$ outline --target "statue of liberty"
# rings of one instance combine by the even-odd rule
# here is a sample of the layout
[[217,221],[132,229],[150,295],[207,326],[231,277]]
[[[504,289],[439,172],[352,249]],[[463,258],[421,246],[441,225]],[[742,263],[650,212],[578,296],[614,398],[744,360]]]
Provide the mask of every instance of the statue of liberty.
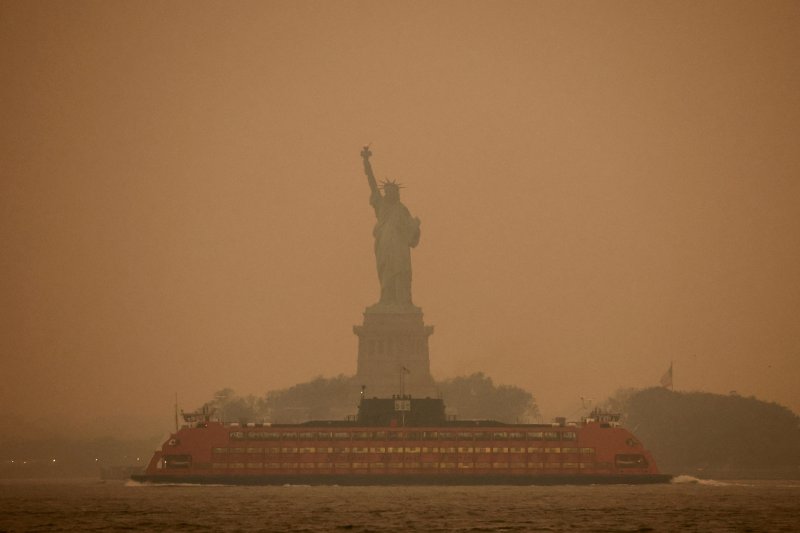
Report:
[[374,208],[377,220],[373,230],[375,252],[378,276],[381,288],[380,300],[371,310],[404,311],[418,311],[411,301],[411,283],[412,275],[410,249],[418,244],[420,236],[420,219],[412,216],[409,211],[400,201],[400,185],[394,181],[382,181],[380,188],[374,176],[369,159],[372,154],[367,146],[361,152],[364,164],[364,168],[371,191],[370,205]]

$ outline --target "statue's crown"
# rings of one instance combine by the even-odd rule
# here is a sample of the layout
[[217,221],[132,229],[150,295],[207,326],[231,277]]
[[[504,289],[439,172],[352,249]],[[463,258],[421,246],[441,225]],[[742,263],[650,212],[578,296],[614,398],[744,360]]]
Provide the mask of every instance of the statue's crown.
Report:
[[406,188],[401,184],[399,183],[394,180],[382,180],[381,183],[381,188],[385,190],[388,188],[393,188],[397,189]]

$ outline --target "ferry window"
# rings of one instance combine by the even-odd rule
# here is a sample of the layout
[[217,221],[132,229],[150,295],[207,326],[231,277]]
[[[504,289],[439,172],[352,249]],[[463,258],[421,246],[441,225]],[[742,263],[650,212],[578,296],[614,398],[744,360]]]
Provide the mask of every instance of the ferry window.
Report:
[[236,447],[234,448],[230,448],[230,453],[234,454],[237,453],[245,453],[245,448],[240,447]]
[[586,448],[580,448],[580,453],[583,454],[594,454],[595,452],[594,448],[588,448],[584,447]]
[[496,440],[507,440],[508,436],[509,435],[505,432],[493,432],[493,439]]
[[562,448],[562,453],[568,454],[569,453],[578,453],[578,448]]
[[212,452],[216,454],[226,454],[228,453],[228,449],[224,447],[214,447],[216,448],[212,448]]
[[437,440],[438,436],[438,432],[434,431],[425,431],[422,438],[425,440]]
[[639,454],[617,454],[615,457],[615,463],[618,468],[643,468],[649,466],[643,455]]
[[350,433],[348,432],[334,432],[333,435],[333,439],[336,440],[346,440],[350,439]]
[[544,439],[554,441],[559,440],[559,433],[557,432],[544,432]]
[[317,436],[319,440],[331,440],[332,438],[332,433],[330,432],[318,432]]
[[407,440],[420,440],[420,432],[408,432],[406,436]]
[[245,437],[245,433],[241,431],[230,432],[230,439],[233,440],[243,440],[247,437]]
[[474,439],[477,440],[488,440],[491,438],[491,434],[487,432],[475,432],[474,435]]
[[373,436],[374,440],[386,440],[387,438],[387,433],[384,431],[377,431],[373,433]]
[[561,435],[562,440],[576,440],[577,436],[575,432],[562,432]]
[[512,440],[522,440],[525,438],[523,433],[519,432],[512,432],[508,433],[508,438]]
[[302,440],[314,440],[316,435],[312,432],[302,432],[298,434],[299,439]]
[[282,434],[282,439],[285,440],[297,440],[297,433],[293,432],[287,432]]
[[246,449],[247,453],[254,454],[264,453],[263,452],[263,448],[257,447],[251,447]]
[[389,440],[403,440],[405,435],[401,432],[394,431],[390,431],[388,434]]
[[369,432],[353,432],[352,435],[352,439],[355,440],[367,440],[371,437]]
[[164,458],[164,462],[165,468],[172,469],[183,469],[191,467],[191,455],[166,455]]
[[528,432],[527,435],[528,440],[542,440],[544,439],[543,432]]
[[442,440],[455,440],[455,434],[452,432],[439,432],[439,439]]
[[458,440],[473,440],[473,436],[472,432],[459,432],[458,435]]

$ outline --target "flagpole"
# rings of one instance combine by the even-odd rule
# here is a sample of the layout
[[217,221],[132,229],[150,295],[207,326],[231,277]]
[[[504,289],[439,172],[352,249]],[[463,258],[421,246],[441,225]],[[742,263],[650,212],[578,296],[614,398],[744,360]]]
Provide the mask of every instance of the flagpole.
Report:
[[670,364],[668,369],[661,378],[660,383],[661,387],[668,389],[674,393],[673,367],[673,362],[671,359]]

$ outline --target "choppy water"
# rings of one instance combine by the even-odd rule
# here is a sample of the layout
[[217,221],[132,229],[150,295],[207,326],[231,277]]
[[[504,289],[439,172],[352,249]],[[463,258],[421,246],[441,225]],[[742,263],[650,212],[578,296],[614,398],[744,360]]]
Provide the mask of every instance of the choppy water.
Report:
[[316,487],[305,486],[247,487],[173,485],[162,486],[88,480],[64,481],[0,481],[0,531],[108,531],[129,530],[166,531],[615,531],[800,531],[800,481],[711,482],[683,476],[673,484],[641,486],[473,487]]

